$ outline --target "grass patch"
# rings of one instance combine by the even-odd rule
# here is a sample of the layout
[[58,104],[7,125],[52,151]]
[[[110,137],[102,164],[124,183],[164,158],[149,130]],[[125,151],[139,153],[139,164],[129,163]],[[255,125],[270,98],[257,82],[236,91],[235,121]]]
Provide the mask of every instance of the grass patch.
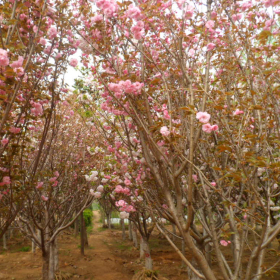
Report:
[[102,232],[106,230],[107,230],[107,228],[101,227],[100,226],[97,230],[98,232]]
[[16,251],[21,252],[28,252],[32,249],[31,248],[30,246],[24,246],[20,248]]

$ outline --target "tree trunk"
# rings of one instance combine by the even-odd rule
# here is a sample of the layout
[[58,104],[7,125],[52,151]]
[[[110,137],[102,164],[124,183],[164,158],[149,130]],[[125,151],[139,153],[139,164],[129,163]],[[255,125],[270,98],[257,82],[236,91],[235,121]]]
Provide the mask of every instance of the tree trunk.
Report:
[[84,241],[85,237],[84,229],[85,231],[84,222],[84,218],[83,213],[82,211],[80,215],[81,225],[81,231],[80,235],[81,241],[81,253],[84,257],[85,254],[84,253],[85,239]]
[[143,245],[144,242],[142,237],[140,234],[140,259],[144,259],[145,256],[144,251],[144,243]]
[[42,269],[43,275],[43,280],[54,280],[55,278],[55,274],[58,270],[58,253],[57,240],[56,238],[53,242],[47,245],[43,252],[43,271]]
[[4,233],[3,238],[3,249],[6,250],[7,250],[7,246],[6,233]]
[[128,224],[129,230],[129,240],[133,240],[132,231],[132,224],[130,220],[129,221],[129,226]]
[[75,220],[74,225],[74,236],[77,237],[79,233],[79,217]]
[[103,210],[99,211],[101,212],[101,218],[103,226],[104,228],[106,226],[105,215],[104,211]]
[[107,217],[107,225],[109,229],[113,228],[111,226],[111,213],[110,213],[106,215]]
[[[181,243],[182,241],[182,253],[185,258],[186,254],[186,248],[184,239],[182,239]],[[182,259],[182,266],[185,266],[185,263]]]
[[124,219],[120,219],[120,222],[122,230],[122,240],[125,240],[126,239],[125,232],[125,226]]
[[85,224],[85,220],[84,223],[84,234],[85,248],[88,248],[89,246],[88,240],[87,229]]
[[137,232],[135,227],[133,224],[132,229],[132,236],[134,247],[138,248],[138,247]]
[[148,270],[152,270],[153,268],[153,264],[151,256],[149,244],[147,239],[145,238],[143,238],[141,239],[145,258],[145,268]]

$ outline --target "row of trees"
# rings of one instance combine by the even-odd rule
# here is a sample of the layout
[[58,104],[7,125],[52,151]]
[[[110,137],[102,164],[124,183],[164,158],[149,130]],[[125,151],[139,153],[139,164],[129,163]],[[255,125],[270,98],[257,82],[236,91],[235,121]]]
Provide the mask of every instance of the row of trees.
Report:
[[[88,118],[104,138],[97,153],[103,152],[106,164],[99,180],[108,180],[102,184],[113,205],[117,206],[123,216],[128,215],[136,224],[141,220],[144,228],[145,215],[152,216],[155,225],[164,234],[162,218],[175,224],[193,258],[190,262],[176,249],[188,267],[190,279],[260,279],[274,267],[264,268],[265,256],[271,243],[280,234],[279,209],[278,203],[279,193],[279,53],[278,1],[239,2],[233,1],[133,1],[121,2],[105,0],[89,5],[82,0],[77,15],[76,31],[84,39],[80,47],[84,54],[82,60],[85,70],[85,83],[81,91],[87,92],[91,97],[80,98]],[[214,272],[211,254],[216,256],[219,275]],[[230,258],[225,257],[224,245],[233,249]],[[150,231],[144,229],[144,236],[148,237]],[[102,193],[96,192],[95,197],[101,197]],[[172,246],[176,246],[166,235]],[[144,220],[138,219],[140,215],[144,216]],[[243,261],[246,257],[246,269]]]
[[[137,226],[145,244],[146,267],[151,269],[151,262],[148,241],[153,225],[163,233],[188,267],[190,279],[259,279],[271,269],[263,269],[268,245],[280,234],[279,207],[279,70],[279,1],[269,0],[255,2],[217,1],[188,1],[145,0],[118,2],[114,0],[80,1],[50,1],[46,0],[18,1],[3,1],[0,12],[0,114],[1,162],[0,192],[1,237],[14,219],[42,249],[44,261],[44,279],[53,279],[56,268],[56,236],[68,226],[90,201],[90,185],[95,186],[91,193],[96,199],[106,197],[121,213],[122,217],[129,217]],[[64,83],[64,75],[68,62],[75,67],[78,61],[70,57],[78,47],[83,51],[84,83],[80,87],[81,94],[72,102]],[[188,261],[164,231],[163,218],[175,224],[188,250],[192,253],[193,259]],[[214,273],[211,254],[216,257],[220,275]],[[232,256],[227,259],[222,248],[227,245],[232,248]],[[150,229],[145,222],[150,215],[154,223]],[[248,262],[245,270],[242,261],[245,256]],[[69,107],[62,99],[69,99]]]

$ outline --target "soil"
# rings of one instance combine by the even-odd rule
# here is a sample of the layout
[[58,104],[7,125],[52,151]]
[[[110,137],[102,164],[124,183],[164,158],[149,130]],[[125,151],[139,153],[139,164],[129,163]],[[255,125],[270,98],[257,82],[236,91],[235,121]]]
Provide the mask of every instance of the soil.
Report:
[[[72,230],[66,231],[59,236],[59,263],[60,271],[57,276],[57,280],[75,279],[88,280],[131,280],[133,276],[141,271],[143,267],[143,263],[139,258],[139,250],[133,247],[132,243],[128,238],[128,232],[126,232],[126,240],[122,240],[121,230],[117,227],[111,230],[103,228],[99,222],[100,216],[99,211],[94,211],[93,229],[88,238],[90,247],[85,250],[85,257],[81,256],[80,249],[80,242],[79,237],[74,238]],[[30,241],[23,239],[22,235],[16,235],[8,241],[8,251],[3,251],[0,246],[0,279],[29,280],[37,280],[41,279],[41,253],[38,248],[35,253],[22,251],[31,246]],[[158,272],[160,276],[170,280],[186,280],[188,279],[185,267],[181,265],[181,261],[177,254],[173,251],[167,241],[155,231],[150,240],[154,269]],[[273,278],[270,276],[264,277],[263,279],[280,279],[280,265],[274,268],[276,272]],[[269,254],[266,259],[268,264],[275,262],[275,254]],[[187,258],[191,260],[191,255],[187,253]],[[277,244],[273,244],[273,248],[277,247]],[[244,266],[247,260],[244,257]],[[180,247],[180,243],[176,244]]]

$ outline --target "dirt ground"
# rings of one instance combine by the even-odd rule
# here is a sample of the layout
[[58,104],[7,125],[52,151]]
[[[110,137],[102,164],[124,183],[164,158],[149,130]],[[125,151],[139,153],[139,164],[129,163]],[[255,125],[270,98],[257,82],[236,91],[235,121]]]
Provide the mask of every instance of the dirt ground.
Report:
[[[74,237],[71,231],[64,232],[59,238],[59,261],[60,273],[57,277],[57,280],[75,279],[88,280],[131,280],[134,274],[142,269],[143,264],[139,259],[139,253],[138,249],[134,248],[131,241],[127,238],[124,242],[121,237],[121,231],[117,229],[110,230],[101,228],[103,227],[99,222],[100,217],[98,211],[94,211],[93,231],[89,236],[89,247],[85,252],[86,256],[82,257],[80,253],[80,239]],[[0,246],[0,279],[29,280],[37,280],[41,279],[41,253],[38,249],[34,254],[30,251],[23,253],[23,249],[31,245],[29,240],[22,241],[22,237],[14,237],[8,243],[9,250],[4,253]],[[162,238],[156,233],[151,237],[150,242],[154,266],[154,270],[158,271],[159,275],[170,280],[188,280],[186,268],[181,266],[181,261],[177,255],[172,249],[165,239]],[[262,279],[280,279],[280,267],[278,266],[274,269],[278,272],[273,276],[267,276]],[[268,263],[275,260],[275,256],[268,254],[267,259]],[[192,256],[187,255],[188,259]],[[246,264],[246,258],[243,263]]]

